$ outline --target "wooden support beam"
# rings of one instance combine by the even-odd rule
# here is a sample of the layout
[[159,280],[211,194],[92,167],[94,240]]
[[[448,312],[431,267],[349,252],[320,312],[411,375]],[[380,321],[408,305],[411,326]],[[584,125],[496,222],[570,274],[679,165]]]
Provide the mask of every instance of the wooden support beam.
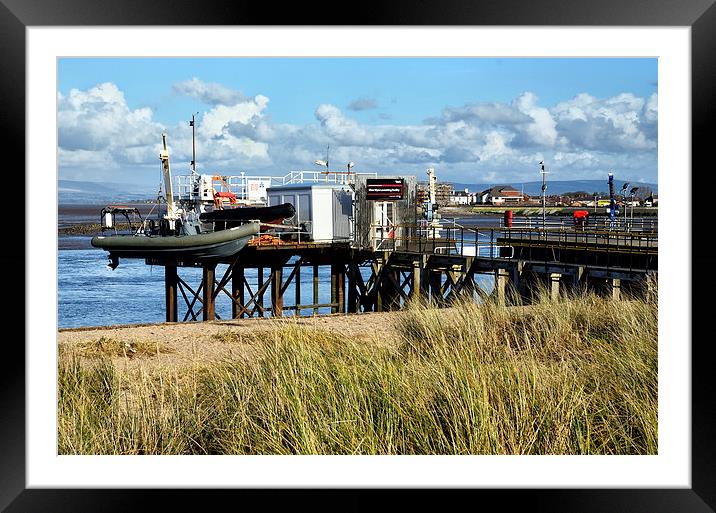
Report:
[[421,286],[422,288],[421,280],[422,268],[420,259],[413,262],[412,275],[412,288],[410,293],[410,297],[416,300],[420,298],[422,294]]
[[612,279],[608,281],[611,288],[611,298],[617,301],[621,299],[621,279]]
[[202,281],[204,286],[203,289],[203,303],[202,316],[203,320],[213,320],[216,318],[215,309],[215,297],[214,293],[215,273],[215,264],[207,264],[203,266],[203,277]]
[[283,303],[282,282],[283,266],[272,267],[271,284],[271,294],[272,316],[275,317],[281,317],[283,314]]
[[244,292],[245,272],[244,267],[234,266],[232,273],[232,318],[237,318],[244,317],[245,313],[245,309],[243,307],[245,298],[244,297]]
[[550,299],[553,301],[557,301],[560,296],[560,282],[563,274],[557,273],[550,273],[549,278],[549,289]]
[[499,268],[495,270],[495,290],[497,303],[503,307],[506,303],[506,296],[507,288],[509,280],[509,272],[505,269]]
[[351,260],[348,264],[348,302],[347,309],[348,313],[355,313],[359,310],[359,306],[357,277],[360,273],[359,267],[355,261]]
[[[337,276],[336,267],[333,263],[331,266],[330,298],[330,304],[335,305],[337,302]],[[337,313],[338,309],[337,306],[333,306],[331,308],[331,313]]]
[[171,264],[167,263],[164,268],[165,270],[165,285],[166,319],[167,322],[178,322],[178,317],[177,294],[178,284],[177,267],[175,263]]
[[337,312],[340,313],[345,313],[345,265],[342,263],[338,264],[335,264],[336,270],[336,302],[338,303]]
[[[178,284],[183,297],[187,306],[187,311],[184,317],[182,322],[186,321],[191,314],[192,320],[196,321],[199,312],[194,312],[193,308],[195,303],[198,301],[203,304],[202,300],[200,297],[203,290],[204,283],[203,279],[196,291],[194,291],[185,281],[178,277]],[[184,291],[185,287],[192,295],[192,300],[190,303]]]
[[264,269],[263,267],[258,267],[257,296],[255,300],[255,306],[259,314],[262,318],[264,314],[264,293],[265,289],[264,284],[264,277],[263,273]]
[[319,293],[319,267],[316,263],[313,266],[313,296],[314,312],[314,316],[318,315]]
[[372,264],[373,275],[371,276],[371,280],[373,280],[373,285],[372,290],[375,296],[374,307],[374,311],[381,312],[384,306],[383,302],[384,298],[383,297],[382,287],[383,259],[377,258]]
[[400,297],[402,296],[407,297],[403,291],[400,278],[400,274],[398,270],[392,269],[386,266],[383,270],[381,284],[382,289],[383,311],[391,311],[400,307]]
[[442,305],[444,301],[442,294],[442,271],[438,270],[429,270],[429,281],[430,293],[431,301],[438,305]]
[[300,316],[300,311],[302,306],[301,301],[301,273],[302,259],[299,258],[296,263],[294,275],[295,285],[295,295],[296,317]]

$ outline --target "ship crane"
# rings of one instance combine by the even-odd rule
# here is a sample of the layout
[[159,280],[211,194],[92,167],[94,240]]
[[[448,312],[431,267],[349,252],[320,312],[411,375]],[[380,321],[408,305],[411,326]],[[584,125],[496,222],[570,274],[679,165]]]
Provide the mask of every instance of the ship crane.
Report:
[[174,198],[172,186],[171,173],[169,160],[169,156],[166,139],[166,131],[162,131],[162,143],[163,147],[159,157],[162,163],[165,186],[165,192],[167,204],[167,213],[164,218],[169,221],[170,229],[175,229],[175,222],[178,218],[176,206],[174,202]]

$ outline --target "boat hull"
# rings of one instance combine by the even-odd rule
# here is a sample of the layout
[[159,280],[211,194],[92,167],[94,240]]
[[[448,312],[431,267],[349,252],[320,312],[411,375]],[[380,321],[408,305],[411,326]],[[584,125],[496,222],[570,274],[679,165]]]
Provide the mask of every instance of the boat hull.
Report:
[[122,235],[106,236],[94,236],[91,241],[92,246],[109,251],[110,257],[122,258],[188,259],[197,260],[225,258],[235,255],[245,247],[251,237],[259,233],[259,223],[251,223],[221,231],[195,235],[169,236]]
[[272,224],[281,224],[284,219],[295,216],[295,209],[293,205],[288,203],[278,205],[265,207],[242,207],[227,209],[219,209],[200,214],[200,220],[203,222],[243,222],[251,220],[258,220],[263,223]]

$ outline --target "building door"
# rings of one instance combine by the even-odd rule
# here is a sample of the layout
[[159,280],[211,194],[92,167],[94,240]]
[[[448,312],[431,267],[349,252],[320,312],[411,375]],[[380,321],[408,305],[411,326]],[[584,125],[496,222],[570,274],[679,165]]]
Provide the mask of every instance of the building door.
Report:
[[394,202],[384,201],[374,201],[373,224],[373,238],[372,245],[374,250],[383,250],[394,249],[395,245],[395,228],[393,220],[394,216]]

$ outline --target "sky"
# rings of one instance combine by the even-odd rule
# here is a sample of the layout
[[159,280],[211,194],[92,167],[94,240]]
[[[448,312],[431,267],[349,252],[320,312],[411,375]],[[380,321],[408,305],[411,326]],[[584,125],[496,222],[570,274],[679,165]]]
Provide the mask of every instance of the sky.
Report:
[[657,183],[657,59],[627,58],[525,58],[64,58],[58,60],[58,158],[60,179],[157,185],[161,177],[159,156],[162,130],[166,130],[173,174],[188,174],[191,157],[191,115],[196,114],[197,171],[207,173],[282,176],[295,170],[322,170],[313,161],[328,158],[331,171],[344,171],[348,162],[354,162],[353,171],[416,176],[423,181],[427,167],[434,167],[439,180],[464,183],[518,183],[541,180],[539,161],[544,161],[551,180],[603,179],[612,171],[617,179]]

